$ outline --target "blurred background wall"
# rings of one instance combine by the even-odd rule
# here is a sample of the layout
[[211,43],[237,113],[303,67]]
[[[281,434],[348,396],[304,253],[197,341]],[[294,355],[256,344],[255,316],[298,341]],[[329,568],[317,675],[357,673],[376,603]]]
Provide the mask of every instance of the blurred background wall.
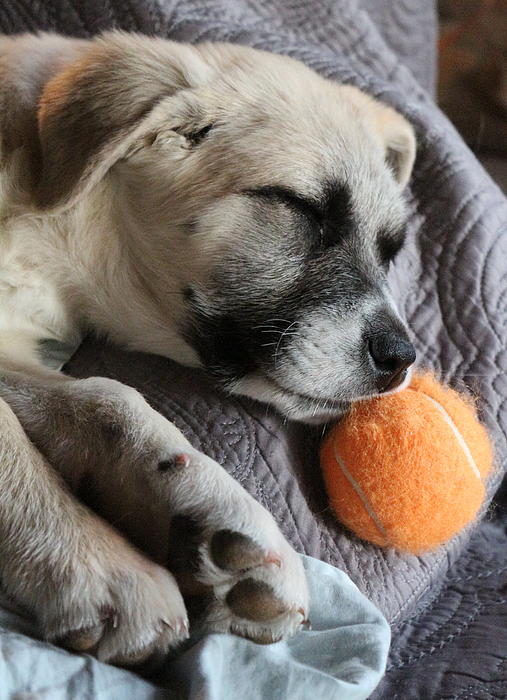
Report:
[[445,111],[470,146],[507,193],[507,0],[439,0],[440,33],[439,38],[439,66],[438,97],[441,108]]

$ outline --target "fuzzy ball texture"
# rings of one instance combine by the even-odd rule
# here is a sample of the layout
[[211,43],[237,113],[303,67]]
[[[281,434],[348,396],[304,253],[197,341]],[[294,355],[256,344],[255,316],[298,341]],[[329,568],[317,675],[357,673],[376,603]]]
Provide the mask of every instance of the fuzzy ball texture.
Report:
[[479,423],[473,401],[440,384],[431,374],[415,375],[409,387],[396,394],[355,403],[348,415],[328,432],[322,447],[321,465],[331,505],[340,521],[360,537],[382,546],[391,546],[415,554],[432,549],[448,540],[474,519],[485,497],[484,481],[492,469],[493,451],[486,429]]

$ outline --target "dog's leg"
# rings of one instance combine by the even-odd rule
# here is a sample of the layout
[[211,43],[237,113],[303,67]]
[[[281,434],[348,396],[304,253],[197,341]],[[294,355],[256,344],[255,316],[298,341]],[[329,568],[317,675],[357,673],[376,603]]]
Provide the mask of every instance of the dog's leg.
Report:
[[[194,593],[199,589],[208,593],[204,624],[206,629],[224,632],[230,631],[260,642],[269,642],[290,635],[300,627],[308,612],[308,592],[301,560],[281,534],[270,514],[215,462],[193,448],[175,426],[150,407],[138,392],[113,380],[98,378],[75,380],[62,378],[58,381],[30,378],[12,372],[0,387],[0,394],[9,402],[30,438],[76,491],[83,484],[94,507],[160,562],[167,562],[184,590]],[[173,544],[168,552],[170,524]]]
[[139,553],[109,525],[77,502],[61,479],[28,438],[11,408],[0,398],[0,579],[4,588],[14,599],[36,615],[45,637],[73,649],[95,653],[99,658],[121,664],[137,663],[164,653],[186,635],[186,611],[175,580],[168,572]]

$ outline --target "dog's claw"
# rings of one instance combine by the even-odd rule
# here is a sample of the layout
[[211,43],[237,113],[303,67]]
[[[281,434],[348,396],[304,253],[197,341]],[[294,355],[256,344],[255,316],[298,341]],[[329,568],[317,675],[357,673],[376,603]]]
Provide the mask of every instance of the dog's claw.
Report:
[[301,607],[297,610],[297,613],[301,615],[302,619],[300,626],[307,630],[311,630],[312,628],[311,622],[307,615],[306,611]]
[[161,620],[162,624],[170,629],[177,634],[180,635],[184,632],[187,638],[189,635],[189,628],[188,621],[181,617],[171,624],[168,620],[164,619]]
[[178,634],[180,634],[184,633],[188,638],[188,622],[184,619],[179,617],[177,627]]

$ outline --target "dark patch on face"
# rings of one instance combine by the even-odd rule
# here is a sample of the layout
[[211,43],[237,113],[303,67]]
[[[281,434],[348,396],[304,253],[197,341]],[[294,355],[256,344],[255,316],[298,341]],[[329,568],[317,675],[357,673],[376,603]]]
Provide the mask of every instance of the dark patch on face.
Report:
[[322,226],[323,230],[322,237],[323,244],[327,247],[338,245],[346,240],[357,228],[354,222],[352,200],[350,190],[348,186],[344,184],[342,185],[329,185],[325,190],[325,213]]
[[403,227],[393,230],[383,230],[379,232],[377,239],[378,248],[382,264],[386,265],[395,258],[403,246],[406,238],[406,229]]
[[278,201],[294,209],[304,217],[312,232],[314,239],[313,243],[320,249],[324,249],[340,244],[352,234],[356,227],[354,220],[351,194],[349,187],[345,184],[329,184],[324,188],[322,196],[318,199],[313,199],[303,195],[290,188],[279,186],[264,186],[247,190],[243,193],[250,196],[261,197],[270,201]]
[[302,214],[308,219],[310,223],[316,226],[321,226],[323,215],[323,211],[321,207],[321,202],[305,197],[290,188],[281,186],[263,186],[247,190],[242,193],[250,196],[261,197],[269,201],[276,201],[281,202]]
[[[359,224],[355,220],[350,190],[346,184],[327,184],[319,199],[310,199],[286,187],[265,186],[243,192],[252,202],[251,218],[255,223],[251,231],[247,228],[238,232],[238,242],[244,235],[245,245],[231,246],[211,272],[205,287],[186,288],[183,292],[189,311],[187,317],[188,325],[181,330],[187,341],[198,353],[203,365],[225,388],[246,375],[259,373],[275,379],[277,366],[297,334],[306,330],[299,324],[313,312],[319,310],[352,315],[367,294],[379,297],[385,280],[384,271],[379,259],[380,254],[390,256],[402,243],[401,234],[384,231],[376,239],[362,240]],[[259,255],[251,254],[259,246]]]
[[229,313],[210,314],[196,299],[195,294],[191,306],[193,313],[193,323],[185,334],[191,345],[196,350],[208,372],[225,385],[238,378],[255,371],[259,366],[254,358],[255,346],[252,342],[252,337],[256,332],[250,327],[245,315],[242,319],[241,314],[236,317]]
[[344,262],[338,248],[332,251],[322,251],[316,255],[310,255],[306,265],[289,289],[279,291],[273,288],[269,295],[261,299],[255,293],[255,275],[251,275],[246,265],[241,276],[232,276],[227,263],[215,276],[215,294],[211,295],[215,307],[218,299],[220,311],[212,310],[204,295],[188,292],[191,324],[183,331],[188,341],[198,353],[204,366],[223,386],[257,370],[262,370],[269,375],[298,330],[299,319],[315,309],[337,308],[345,312],[370,290],[374,283],[361,269]]

